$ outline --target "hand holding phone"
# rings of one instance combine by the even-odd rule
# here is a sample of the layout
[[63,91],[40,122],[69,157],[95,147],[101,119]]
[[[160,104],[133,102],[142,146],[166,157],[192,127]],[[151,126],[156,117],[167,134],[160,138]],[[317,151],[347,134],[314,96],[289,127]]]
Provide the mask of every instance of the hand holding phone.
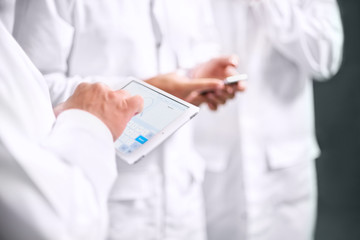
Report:
[[[228,77],[224,80],[224,84],[227,85],[233,85],[238,84],[238,82],[242,81],[246,81],[248,79],[248,75],[246,74],[237,74],[239,75],[235,75]],[[213,93],[215,91],[204,91],[200,93],[203,95],[205,95],[209,93]]]

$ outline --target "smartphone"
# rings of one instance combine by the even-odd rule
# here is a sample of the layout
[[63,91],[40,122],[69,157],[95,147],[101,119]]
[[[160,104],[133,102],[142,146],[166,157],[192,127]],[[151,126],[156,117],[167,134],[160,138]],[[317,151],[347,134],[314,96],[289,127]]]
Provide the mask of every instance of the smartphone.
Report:
[[[227,85],[231,85],[236,84],[240,81],[246,81],[248,79],[248,75],[246,74],[237,74],[239,75],[235,75],[228,77],[224,80],[224,84]],[[202,95],[206,95],[208,93],[214,92],[212,91],[205,91],[201,92]]]
[[248,78],[247,74],[239,74],[237,75],[236,75],[228,77],[224,80],[224,84],[227,85],[229,85],[237,83],[240,81],[244,81],[248,79]]

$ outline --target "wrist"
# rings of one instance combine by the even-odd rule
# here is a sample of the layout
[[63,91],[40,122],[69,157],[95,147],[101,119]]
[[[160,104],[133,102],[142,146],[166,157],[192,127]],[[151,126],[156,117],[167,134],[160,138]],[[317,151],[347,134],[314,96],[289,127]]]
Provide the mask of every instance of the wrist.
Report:
[[197,68],[181,68],[177,70],[177,74],[184,77],[191,79],[195,78],[195,69]]

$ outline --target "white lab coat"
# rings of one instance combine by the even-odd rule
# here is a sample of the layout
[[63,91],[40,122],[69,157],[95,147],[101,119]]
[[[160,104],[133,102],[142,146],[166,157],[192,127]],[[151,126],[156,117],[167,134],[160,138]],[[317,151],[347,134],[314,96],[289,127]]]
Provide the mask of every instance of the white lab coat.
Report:
[[[66,98],[79,81],[102,81],[116,88],[122,84],[125,77],[130,75],[143,79],[162,73],[171,72],[178,68],[188,68],[209,57],[215,47],[208,42],[209,38],[202,35],[199,26],[203,26],[207,36],[212,34],[212,17],[206,16],[210,11],[203,1],[184,0],[174,1],[156,0],[153,11],[150,7],[150,0],[142,1],[127,0],[119,1],[70,1],[32,0],[30,4],[26,0],[18,2],[14,35],[36,65],[45,75],[49,85],[53,102],[59,102]],[[204,238],[204,221],[201,185],[204,168],[204,163],[193,148],[190,125],[184,127],[152,153],[133,166],[121,160],[118,161],[119,175],[109,203],[111,216],[110,239],[193,239],[200,240]]]
[[106,236],[108,219],[106,202],[116,175],[116,170],[112,138],[110,131],[99,119],[89,113],[78,110],[69,110],[62,113],[55,119],[50,100],[48,89],[44,78],[27,57],[5,28],[0,21],[0,117],[1,121],[0,128],[0,239],[24,239],[28,240],[51,239],[102,239]]
[[0,19],[9,32],[12,32],[12,30],[14,19],[14,15],[15,1],[17,0],[1,0],[0,3]]
[[302,240],[311,239],[315,219],[316,197],[316,189],[314,160],[320,153],[315,139],[312,78],[326,79],[337,72],[341,62],[343,38],[338,6],[335,0],[260,0],[256,1],[226,0],[213,0],[213,10],[222,42],[224,53],[237,53],[240,57],[239,71],[249,73],[248,90],[242,94],[238,94],[237,99],[221,109],[216,115],[205,111],[196,119],[197,123],[195,136],[198,149],[207,160],[207,173],[205,179],[205,192],[208,234],[210,240],[220,239],[283,240]]

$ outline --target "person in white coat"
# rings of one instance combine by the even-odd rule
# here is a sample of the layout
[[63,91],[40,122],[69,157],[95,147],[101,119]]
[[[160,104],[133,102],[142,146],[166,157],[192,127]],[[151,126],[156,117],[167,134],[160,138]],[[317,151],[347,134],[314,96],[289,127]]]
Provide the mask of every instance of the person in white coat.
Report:
[[[233,73],[236,62],[231,58],[218,58],[207,62],[217,45],[213,45],[211,41],[213,32],[212,18],[208,16],[210,8],[206,1],[199,0],[173,1],[158,0],[136,1],[132,0],[112,1],[70,1],[38,0],[25,1],[19,0],[17,4],[14,32],[15,37],[47,79],[53,103],[61,102],[72,90],[77,83],[83,81],[102,81],[116,88],[122,85],[125,77],[131,75],[144,80],[173,94],[198,105],[204,101],[213,109],[235,95],[231,88],[222,90],[220,95],[214,94],[202,95],[200,90],[224,89],[220,79],[198,79],[202,77],[223,78]],[[200,240],[205,238],[205,227],[201,186],[203,174],[203,160],[193,148],[191,127],[189,123],[158,148],[134,166],[119,159],[117,163],[119,174],[109,202],[111,218],[110,239],[192,239]],[[199,34],[206,29],[206,35]],[[197,66],[201,61],[206,63]]]
[[248,74],[248,89],[233,102],[218,111],[217,115],[205,111],[197,118],[195,140],[202,155],[207,161],[207,171],[204,184],[205,192],[208,236],[210,240],[305,240],[312,239],[315,222],[317,197],[316,189],[315,160],[319,154],[319,149],[315,139],[312,79],[326,80],[337,72],[341,63],[343,39],[341,20],[337,1],[331,0],[212,0],[213,10],[221,41],[223,53],[235,53],[239,55],[240,61],[238,70]]
[[[84,84],[78,87],[74,94],[66,102],[55,109],[57,116],[55,116],[51,103],[47,85],[44,78],[28,58],[0,21],[0,135],[0,239],[34,240],[49,239],[90,239],[103,240],[107,235],[108,226],[107,199],[116,176],[116,169],[113,145],[113,140],[119,136],[132,116],[142,110],[142,98],[138,96],[131,97],[123,91],[115,92],[100,84]],[[98,104],[88,104],[94,101]]]

